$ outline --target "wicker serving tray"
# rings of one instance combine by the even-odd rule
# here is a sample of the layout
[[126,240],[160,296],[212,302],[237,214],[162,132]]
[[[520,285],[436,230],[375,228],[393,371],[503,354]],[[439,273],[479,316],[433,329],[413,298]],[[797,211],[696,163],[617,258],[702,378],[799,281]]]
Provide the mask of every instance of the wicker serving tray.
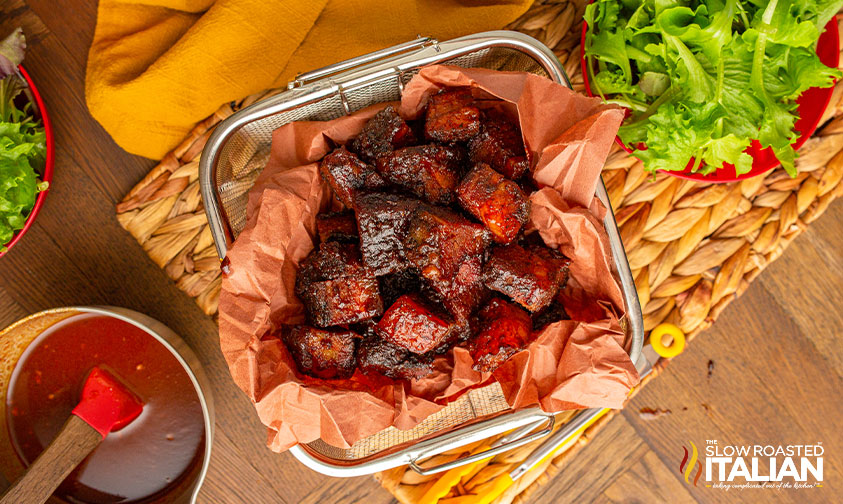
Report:
[[[791,179],[781,169],[753,179],[729,184],[700,184],[660,174],[653,178],[646,175],[640,162],[616,148],[604,167],[603,177],[612,202],[644,312],[645,331],[667,320],[680,326],[692,338],[712,323],[729,302],[738,297],[767,265],[779,257],[788,244],[825,211],[831,201],[843,193],[843,83],[838,83],[819,130],[800,150],[798,177]],[[200,197],[198,181],[198,158],[214,126],[234,111],[281,90],[260,93],[221,107],[215,114],[198,124],[187,138],[161,161],[117,206],[117,219],[138,241],[151,258],[209,315],[216,315],[221,280],[218,261]],[[579,41],[584,1],[541,0],[508,28],[525,32],[553,48],[571,78],[575,90],[582,91],[582,77],[579,70]],[[610,413],[594,424],[557,456],[547,460],[519,480],[494,502],[521,502],[535,487],[550,478],[578,447],[584,446],[611,417]],[[450,497],[477,491],[519,464],[536,445],[528,445],[475,466],[451,491]],[[440,475],[423,477],[401,467],[376,476],[401,502],[414,502]],[[663,361],[644,383],[659,374]]]

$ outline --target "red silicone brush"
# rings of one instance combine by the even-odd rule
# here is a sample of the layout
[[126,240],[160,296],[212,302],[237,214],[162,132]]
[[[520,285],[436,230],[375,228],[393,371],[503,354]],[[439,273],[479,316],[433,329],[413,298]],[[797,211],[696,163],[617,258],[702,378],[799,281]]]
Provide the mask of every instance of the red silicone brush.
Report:
[[88,377],[82,391],[82,398],[57,436],[33,463],[26,473],[10,487],[0,500],[0,504],[23,503],[44,503],[61,483],[102,441],[111,432],[123,428],[139,416],[143,408],[143,402],[110,373],[95,366]]

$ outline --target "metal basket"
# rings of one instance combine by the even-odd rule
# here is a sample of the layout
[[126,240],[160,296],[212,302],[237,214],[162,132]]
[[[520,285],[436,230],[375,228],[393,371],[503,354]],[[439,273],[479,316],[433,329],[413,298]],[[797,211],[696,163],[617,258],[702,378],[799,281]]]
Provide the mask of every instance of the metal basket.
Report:
[[[228,246],[245,226],[247,194],[268,159],[272,132],[282,125],[298,120],[330,120],[376,103],[399,100],[405,84],[424,66],[442,64],[534,73],[571,87],[558,60],[548,48],[533,38],[517,32],[491,31],[442,42],[429,38],[421,38],[298,76],[286,90],[237,112],[218,125],[205,146],[200,161],[200,185],[206,211],[219,257],[224,259]],[[511,449],[542,437],[552,430],[555,416],[535,408],[513,411],[507,403],[498,384],[494,383],[470,392],[410,430],[402,431],[392,427],[361,440],[348,449],[337,448],[319,440],[292,448],[290,452],[308,467],[331,476],[359,476],[407,464],[422,473],[438,472]],[[636,291],[605,188],[599,183],[595,194],[609,210],[603,222],[610,239],[614,263],[623,286],[626,314],[624,325],[627,335],[626,347],[633,362],[642,365],[643,321]],[[487,451],[434,467],[421,467],[419,461],[436,454],[513,429]],[[574,426],[599,410],[584,410],[575,417]]]

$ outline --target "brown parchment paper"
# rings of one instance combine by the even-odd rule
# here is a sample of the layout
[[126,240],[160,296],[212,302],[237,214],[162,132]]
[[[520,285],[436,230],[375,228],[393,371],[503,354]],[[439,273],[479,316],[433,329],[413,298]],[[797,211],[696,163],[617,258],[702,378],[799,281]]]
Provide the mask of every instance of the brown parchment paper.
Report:
[[306,121],[287,124],[274,132],[270,160],[249,195],[247,224],[228,252],[231,272],[223,278],[220,306],[220,344],[234,381],[253,401],[261,421],[268,427],[268,446],[276,452],[319,439],[342,449],[389,426],[408,430],[467,391],[497,379],[514,409],[539,404],[547,411],[589,407],[618,408],[639,378],[623,346],[625,338],[618,319],[623,315],[623,295],[613,270],[608,239],[600,221],[607,210],[593,197],[601,169],[623,115],[622,110],[582,96],[547,79],[530,74],[432,65],[424,69],[406,85],[399,110],[407,120],[418,116],[430,95],[447,86],[470,86],[478,99],[496,97],[505,100],[504,111],[518,117],[533,167],[533,177],[541,189],[531,196],[532,208],[528,229],[539,232],[546,243],[571,257],[570,282],[562,296],[572,320],[553,323],[536,335],[528,348],[512,357],[492,374],[473,371],[471,355],[462,347],[436,359],[432,375],[412,382],[363,375],[358,370],[351,379],[326,381],[299,374],[283,343],[270,333],[280,326],[305,322],[303,306],[293,293],[297,266],[316,244],[315,215],[337,204],[319,174],[318,161],[337,144],[343,144],[360,131],[364,123],[387,104],[374,105],[349,116],[325,122]]

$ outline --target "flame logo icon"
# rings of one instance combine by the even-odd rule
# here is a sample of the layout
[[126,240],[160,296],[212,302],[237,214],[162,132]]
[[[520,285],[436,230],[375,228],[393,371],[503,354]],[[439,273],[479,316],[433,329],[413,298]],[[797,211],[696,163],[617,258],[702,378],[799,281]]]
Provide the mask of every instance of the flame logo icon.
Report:
[[683,445],[684,455],[679,467],[680,474],[684,473],[684,479],[686,483],[690,484],[689,478],[695,466],[697,467],[697,472],[693,479],[693,485],[696,487],[702,472],[702,466],[698,459],[698,450],[695,444],[689,441],[689,443],[692,449],[689,461],[689,450]]

